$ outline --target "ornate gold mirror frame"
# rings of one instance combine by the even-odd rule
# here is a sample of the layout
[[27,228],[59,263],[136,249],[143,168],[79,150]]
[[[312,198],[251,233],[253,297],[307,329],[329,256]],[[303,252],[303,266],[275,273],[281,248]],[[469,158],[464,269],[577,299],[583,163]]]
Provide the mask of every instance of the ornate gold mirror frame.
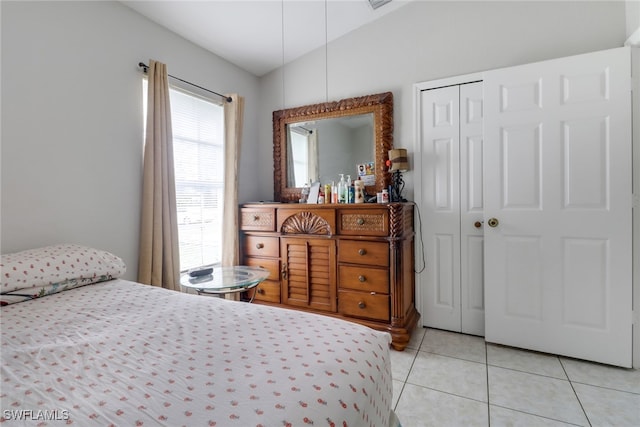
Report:
[[297,187],[287,187],[287,125],[293,123],[373,113],[374,123],[374,136],[373,140],[375,157],[375,185],[365,187],[368,194],[374,194],[389,186],[390,177],[385,164],[389,150],[393,148],[393,94],[388,92],[366,96],[344,99],[339,101],[316,104],[281,110],[273,111],[274,177],[274,200],[280,202],[297,202],[300,198],[302,189]]

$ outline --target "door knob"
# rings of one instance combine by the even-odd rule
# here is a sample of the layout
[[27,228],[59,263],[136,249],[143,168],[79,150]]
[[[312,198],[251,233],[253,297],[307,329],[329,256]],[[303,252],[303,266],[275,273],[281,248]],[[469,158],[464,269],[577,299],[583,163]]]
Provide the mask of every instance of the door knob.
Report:
[[483,221],[477,221],[474,223],[474,227],[477,228],[481,228],[482,226]]
[[494,218],[490,218],[487,223],[488,223],[489,226],[493,228],[497,227],[499,224],[499,223],[498,219]]

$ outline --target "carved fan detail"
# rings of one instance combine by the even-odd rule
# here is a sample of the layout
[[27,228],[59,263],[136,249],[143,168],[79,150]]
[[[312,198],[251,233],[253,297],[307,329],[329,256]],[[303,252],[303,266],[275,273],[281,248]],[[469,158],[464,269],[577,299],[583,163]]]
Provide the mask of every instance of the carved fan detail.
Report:
[[284,221],[281,228],[281,232],[285,234],[306,234],[329,235],[332,233],[329,225],[326,220],[310,212],[303,211],[289,217]]

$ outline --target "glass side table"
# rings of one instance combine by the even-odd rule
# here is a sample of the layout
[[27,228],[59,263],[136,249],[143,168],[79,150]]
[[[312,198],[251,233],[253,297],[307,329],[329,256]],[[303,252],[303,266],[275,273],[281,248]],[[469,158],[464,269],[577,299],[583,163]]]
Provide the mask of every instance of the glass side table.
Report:
[[[183,287],[194,289],[200,295],[214,295],[223,296],[227,294],[238,293],[247,291],[256,287],[270,275],[269,271],[263,268],[246,266],[234,266],[232,267],[216,267],[211,274],[198,277],[190,277],[188,273],[181,276],[180,283]],[[252,302],[255,295],[255,291],[249,301]]]

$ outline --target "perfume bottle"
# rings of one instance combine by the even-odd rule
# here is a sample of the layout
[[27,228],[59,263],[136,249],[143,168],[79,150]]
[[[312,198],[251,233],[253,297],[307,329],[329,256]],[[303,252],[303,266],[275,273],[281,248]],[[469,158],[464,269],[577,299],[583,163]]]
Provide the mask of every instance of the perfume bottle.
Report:
[[347,192],[345,179],[344,178],[344,174],[340,174],[341,178],[338,184],[338,203],[342,203],[342,204],[346,203],[346,194]]

